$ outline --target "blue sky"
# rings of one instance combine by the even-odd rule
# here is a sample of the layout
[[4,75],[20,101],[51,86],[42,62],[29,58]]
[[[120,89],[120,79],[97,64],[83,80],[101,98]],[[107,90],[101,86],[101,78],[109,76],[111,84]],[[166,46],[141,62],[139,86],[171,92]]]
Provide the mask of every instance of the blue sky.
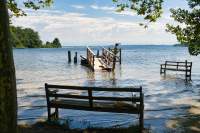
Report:
[[18,0],[18,2],[25,11],[27,12],[28,16],[24,17],[17,18],[13,18],[13,24],[17,26],[30,27],[37,31],[40,35],[43,41],[52,41],[56,36],[60,39],[63,45],[97,45],[101,44],[108,45],[118,42],[120,42],[123,44],[172,44],[177,43],[176,37],[169,33],[165,32],[165,27],[166,23],[177,24],[170,17],[169,8],[187,8],[187,4],[186,0],[165,0],[163,5],[164,9],[164,13],[162,17],[155,23],[149,24],[149,28],[147,29],[142,28],[139,24],[141,22],[145,22],[141,16],[137,16],[135,12],[129,10],[119,13],[116,12],[116,5],[110,0],[55,0],[53,5],[49,8],[47,8],[36,11],[24,8],[21,3],[24,1]]

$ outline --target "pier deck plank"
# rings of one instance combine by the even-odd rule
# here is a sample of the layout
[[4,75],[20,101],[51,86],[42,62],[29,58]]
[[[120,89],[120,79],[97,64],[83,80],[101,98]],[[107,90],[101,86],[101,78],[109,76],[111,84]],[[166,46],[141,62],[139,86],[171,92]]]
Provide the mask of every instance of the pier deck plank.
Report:
[[101,70],[102,69],[101,65],[102,66],[101,62],[98,60],[101,58],[95,58],[94,63],[94,69],[97,70]]

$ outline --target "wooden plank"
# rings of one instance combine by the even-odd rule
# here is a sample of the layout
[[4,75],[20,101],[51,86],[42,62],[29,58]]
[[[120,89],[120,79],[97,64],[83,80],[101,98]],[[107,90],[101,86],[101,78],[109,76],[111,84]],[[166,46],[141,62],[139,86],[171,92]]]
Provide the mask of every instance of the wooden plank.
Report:
[[142,92],[142,89],[138,87],[129,87],[113,88],[100,87],[96,87],[80,86],[72,86],[56,85],[46,84],[48,83],[44,84],[46,85],[46,87],[54,89],[65,89],[80,90],[87,90],[91,88],[92,88],[93,91],[113,91],[117,92],[115,91],[124,92]]
[[94,56],[95,54],[88,46],[87,48]]
[[90,107],[93,107],[93,100],[92,93],[92,89],[91,88],[89,89],[88,90],[89,103]]
[[[100,100],[115,101],[124,101],[139,102],[140,100],[140,98],[138,97],[112,97],[98,96],[92,96],[92,99],[95,100]],[[49,94],[49,97],[63,98],[67,98],[80,99],[89,99],[89,96],[76,95],[64,94]]]
[[109,108],[93,107],[94,108],[88,107],[84,107],[71,105],[69,106],[70,105],[65,105],[51,104],[51,107],[54,108],[59,108],[68,109],[77,110],[92,111],[104,112],[119,113],[124,113],[128,114],[126,113],[135,114],[140,114],[140,110],[136,109],[138,108],[134,109],[125,109],[127,110],[123,109]]
[[118,105],[113,102],[95,102],[93,103],[93,107],[91,107],[88,101],[77,101],[71,100],[73,101],[67,100],[62,100],[58,101],[51,101],[50,103],[51,107],[56,108],[70,109],[83,110],[91,111],[106,112],[110,112],[127,113],[139,113],[140,111],[139,106],[133,106],[133,104],[124,104]]
[[80,54],[81,59],[87,60],[86,59],[86,57],[85,57],[81,55]]
[[101,97],[93,96],[93,100],[102,100],[115,101],[127,101],[136,102],[140,102],[140,98],[138,97]]
[[[179,65],[171,64],[167,64],[165,65],[168,66],[174,66],[185,67],[185,65]],[[161,64],[162,66],[166,64],[164,64]],[[189,68],[189,65],[188,66]]]
[[101,58],[95,58],[94,61],[94,69],[97,70],[101,70],[103,68],[101,67],[102,65],[99,59]]
[[178,70],[175,68],[165,68],[165,70],[178,71],[188,71],[185,69],[178,69]]
[[62,94],[49,94],[49,97],[53,97],[64,98],[68,98],[81,99],[89,99],[89,97],[88,96],[78,95]]
[[[177,61],[165,61],[168,63],[181,63],[185,64],[185,60],[184,62],[179,61],[175,62]],[[186,62],[189,63],[193,63],[191,62]]]

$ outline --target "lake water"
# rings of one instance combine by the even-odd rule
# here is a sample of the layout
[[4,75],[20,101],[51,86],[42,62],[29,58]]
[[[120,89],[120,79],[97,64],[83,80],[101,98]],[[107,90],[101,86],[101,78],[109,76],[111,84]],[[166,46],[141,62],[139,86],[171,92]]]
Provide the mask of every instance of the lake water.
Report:
[[[72,62],[69,64],[67,60],[67,51],[71,50],[74,57],[74,52],[78,52],[78,57],[86,54],[86,47],[69,47],[54,49],[14,49],[14,57],[16,70],[18,101],[18,123],[31,123],[40,119],[47,119],[46,106],[46,102],[44,88],[44,83],[68,85],[99,86],[142,86],[145,97],[144,99],[145,103],[145,126],[151,126],[152,129],[160,132],[166,125],[167,120],[187,115],[188,109],[192,106],[196,106],[195,103],[199,100],[200,82],[200,57],[192,56],[189,55],[186,47],[162,46],[141,46],[134,45],[130,46],[122,46],[122,64],[117,66],[115,73],[109,72],[97,71],[93,72],[89,69],[80,65],[80,57],[77,65]],[[68,119],[68,122],[71,128],[85,128],[89,126],[112,127],[129,126],[134,122],[138,122],[137,115],[92,112],[68,110],[61,110],[60,116],[64,119]],[[193,62],[192,77],[192,82],[188,83],[185,83],[184,73],[167,71],[166,77],[160,75],[160,64],[166,60],[183,61],[187,60]],[[110,95],[119,95],[121,94],[111,93]],[[104,93],[100,93],[97,95],[107,95]],[[95,50],[100,47],[93,47]],[[78,94],[81,92],[72,92]]]

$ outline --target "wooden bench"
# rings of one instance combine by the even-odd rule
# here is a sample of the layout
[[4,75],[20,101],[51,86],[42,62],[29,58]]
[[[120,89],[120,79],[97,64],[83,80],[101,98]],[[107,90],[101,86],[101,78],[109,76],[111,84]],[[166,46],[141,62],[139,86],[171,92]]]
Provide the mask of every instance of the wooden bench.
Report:
[[[55,119],[56,121],[59,117],[59,108],[65,109],[84,110],[88,111],[109,112],[119,113],[138,114],[139,116],[139,123],[140,131],[142,132],[144,126],[143,121],[144,103],[143,98],[142,87],[135,88],[131,87],[123,88],[113,88],[91,87],[70,86],[52,85],[51,85],[46,83],[45,86],[47,104],[48,116],[48,120],[50,121]],[[100,92],[98,91],[113,92],[118,92],[122,93],[126,92],[127,93],[131,93],[131,96],[127,97],[105,96],[95,96],[93,92]],[[78,90],[85,91],[87,95],[77,95],[71,94],[64,92],[67,90]],[[53,107],[55,110],[52,114],[51,110]]]
[[185,62],[181,62],[169,61],[165,61],[165,63],[160,65],[160,74],[164,73],[165,74],[166,74],[166,70],[176,71],[180,71],[185,72],[185,79],[187,80],[191,80],[191,74],[192,66],[192,62],[188,62],[187,59]]

